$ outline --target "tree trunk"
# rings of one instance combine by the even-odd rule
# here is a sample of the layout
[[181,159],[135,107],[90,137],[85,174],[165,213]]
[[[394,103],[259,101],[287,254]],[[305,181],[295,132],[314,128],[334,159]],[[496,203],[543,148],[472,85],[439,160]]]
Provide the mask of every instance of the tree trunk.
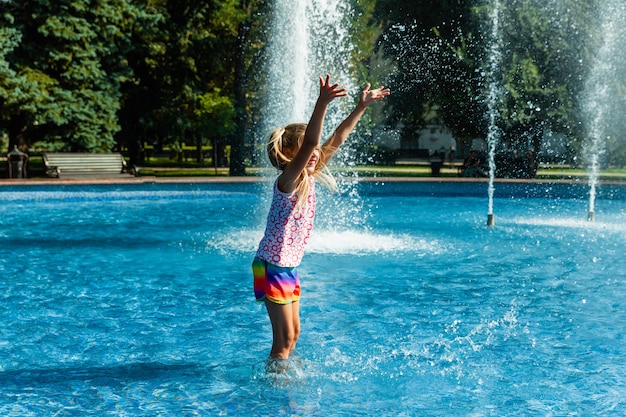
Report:
[[198,134],[195,134],[196,142],[196,162],[201,163],[203,162],[204,158],[203,152],[202,149],[203,143],[203,139],[202,135]]
[[230,163],[229,172],[231,176],[245,176],[245,133],[248,127],[246,113],[247,104],[246,93],[245,67],[246,57],[246,47],[248,40],[248,36],[250,29],[250,25],[248,21],[244,21],[239,24],[236,51],[234,74],[235,109],[236,113],[235,120],[236,128],[235,133],[230,140],[231,146]]
[[28,141],[26,136],[27,124],[25,118],[17,116],[13,116],[10,120],[8,124],[8,132],[9,140],[7,152],[11,151],[15,146],[24,151],[27,151],[28,147]]

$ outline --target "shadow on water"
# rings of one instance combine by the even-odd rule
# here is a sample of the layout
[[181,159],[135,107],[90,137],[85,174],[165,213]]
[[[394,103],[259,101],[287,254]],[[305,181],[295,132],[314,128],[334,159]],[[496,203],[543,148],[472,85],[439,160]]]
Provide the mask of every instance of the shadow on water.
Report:
[[157,245],[161,245],[170,243],[162,239],[134,236],[131,238],[104,236],[95,238],[87,237],[80,238],[71,236],[62,238],[58,236],[49,237],[43,236],[36,236],[32,237],[11,237],[11,247],[15,250],[21,248],[30,250],[35,248],[54,249],[88,248],[101,249],[114,248],[118,249],[123,248],[135,249],[143,247],[153,248]]
[[170,364],[155,362],[143,362],[110,366],[53,368],[47,369],[24,369],[0,372],[0,386],[6,389],[11,388],[30,387],[77,382],[90,383],[101,385],[111,385],[127,383],[135,381],[145,381],[154,380],[160,383],[185,379],[201,379],[210,378],[216,366],[208,366],[190,363]]

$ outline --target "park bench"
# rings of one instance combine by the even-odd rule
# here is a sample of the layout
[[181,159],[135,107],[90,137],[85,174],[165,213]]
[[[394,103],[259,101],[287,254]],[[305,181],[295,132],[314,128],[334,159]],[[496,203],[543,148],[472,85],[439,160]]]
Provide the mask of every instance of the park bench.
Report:
[[117,176],[122,174],[126,174],[126,163],[123,157],[120,153],[57,153],[43,152],[43,160],[47,176],[57,178],[66,177],[89,176]]

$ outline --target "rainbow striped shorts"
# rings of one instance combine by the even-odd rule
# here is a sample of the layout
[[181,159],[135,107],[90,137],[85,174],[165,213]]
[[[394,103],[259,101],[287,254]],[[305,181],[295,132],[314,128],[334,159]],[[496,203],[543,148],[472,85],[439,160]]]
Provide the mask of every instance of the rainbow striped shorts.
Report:
[[290,304],[300,300],[300,280],[296,267],[283,267],[272,264],[255,257],[252,266],[254,281],[254,291],[256,300],[260,302],[267,300],[277,304]]

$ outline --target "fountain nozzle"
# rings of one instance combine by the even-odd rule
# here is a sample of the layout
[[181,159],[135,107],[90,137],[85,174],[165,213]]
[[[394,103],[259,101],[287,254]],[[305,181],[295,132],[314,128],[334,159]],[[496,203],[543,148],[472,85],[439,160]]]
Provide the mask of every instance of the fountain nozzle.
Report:
[[587,220],[590,221],[595,221],[595,212],[593,211],[589,211],[588,213]]
[[490,227],[495,225],[495,219],[494,214],[488,214],[487,225],[488,226]]

